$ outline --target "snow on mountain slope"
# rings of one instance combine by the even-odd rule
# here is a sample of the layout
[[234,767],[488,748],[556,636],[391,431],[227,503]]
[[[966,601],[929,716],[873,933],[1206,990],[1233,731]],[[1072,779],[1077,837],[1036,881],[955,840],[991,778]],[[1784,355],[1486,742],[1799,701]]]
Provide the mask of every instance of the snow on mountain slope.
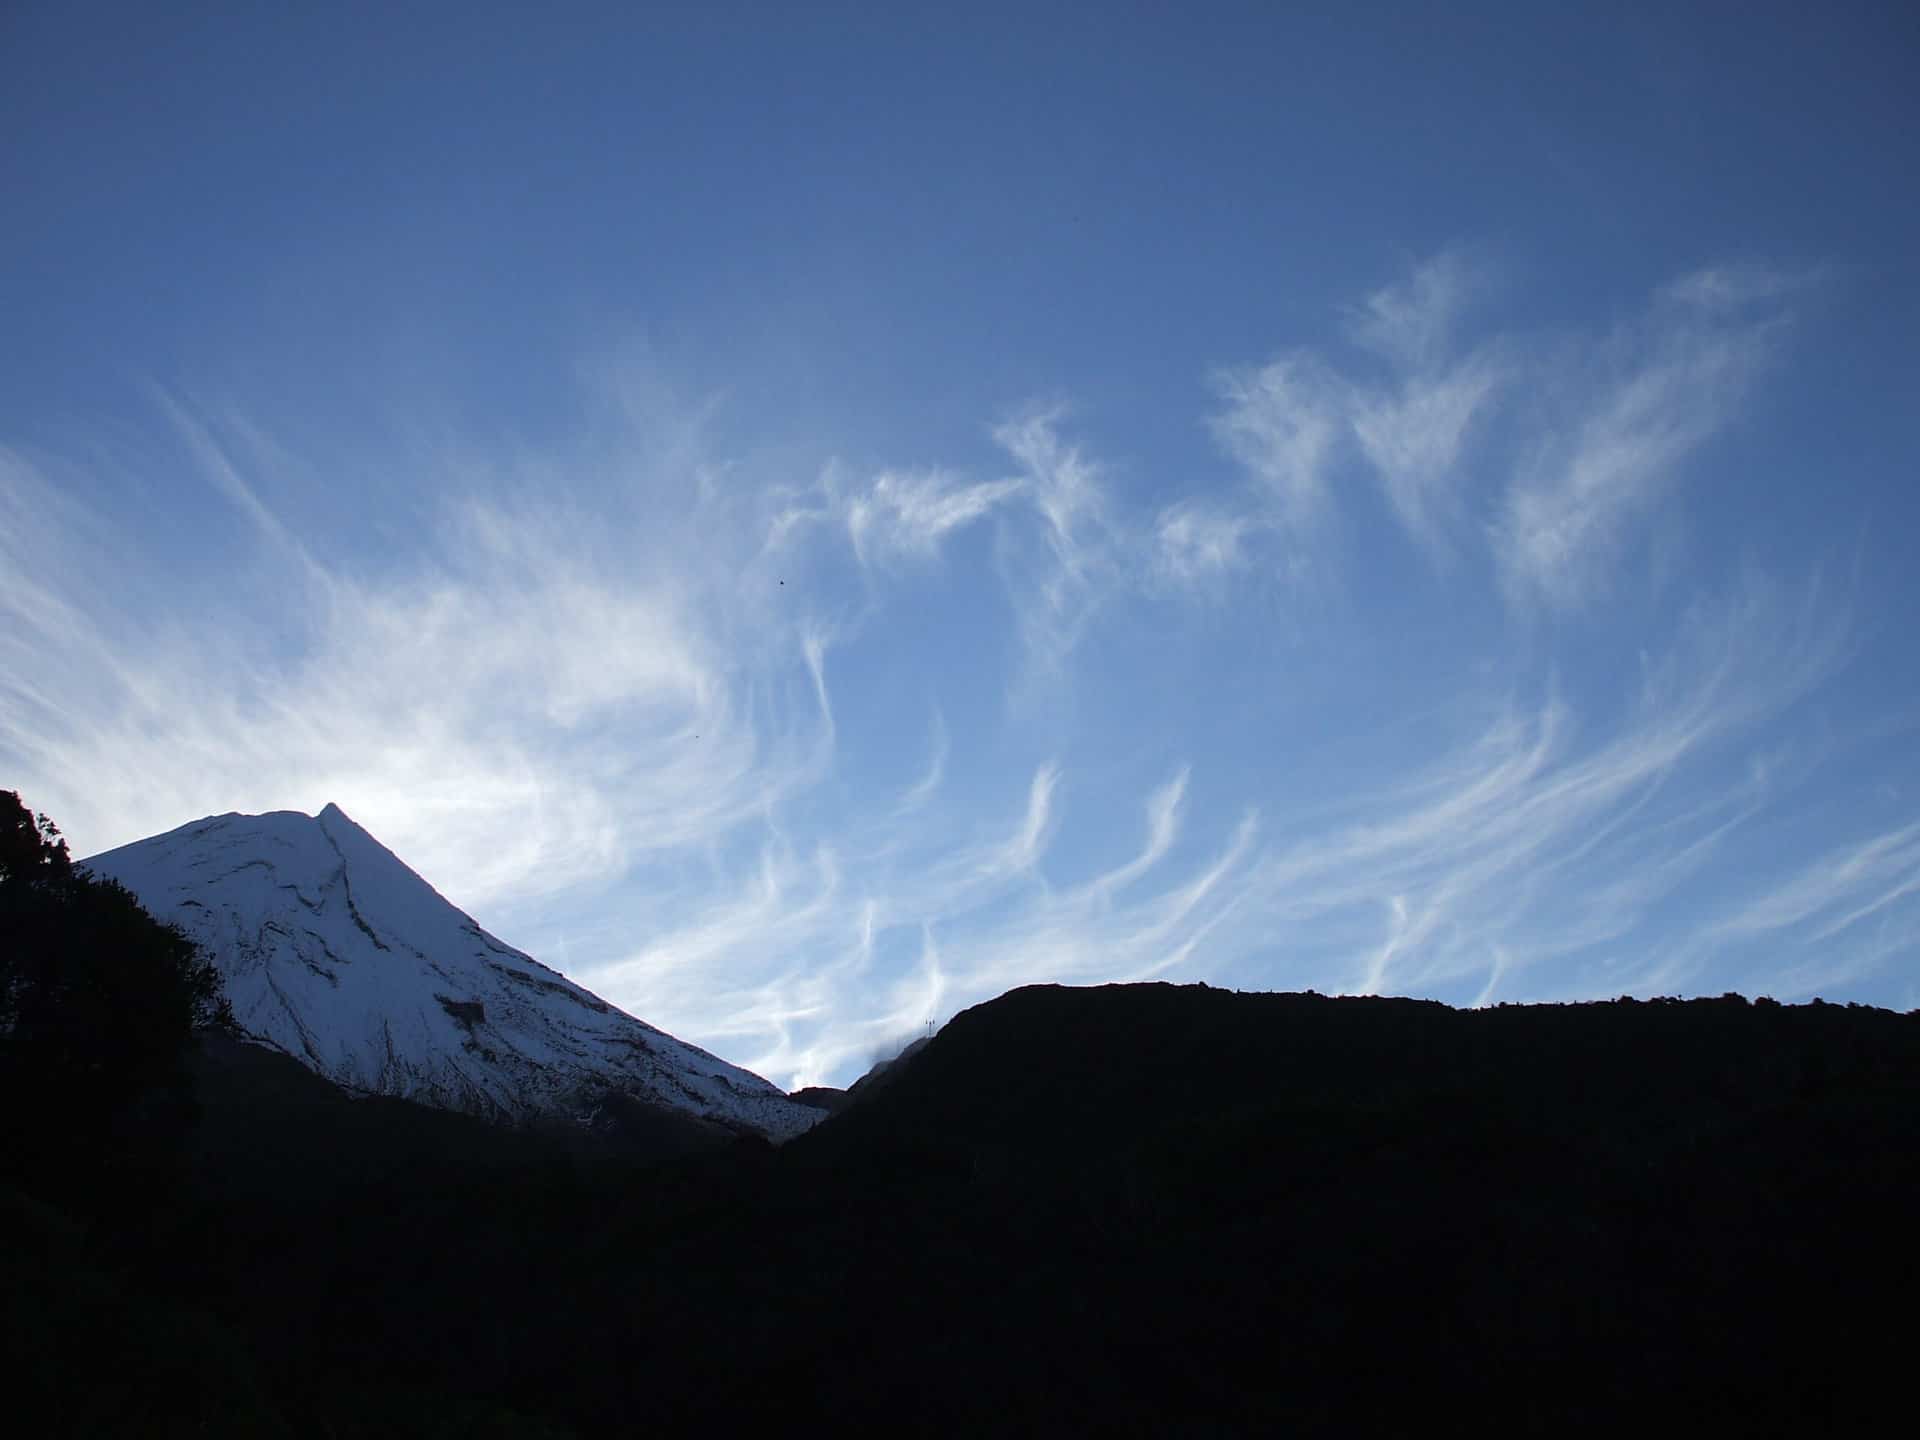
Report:
[[580,1114],[608,1089],[739,1129],[783,1140],[818,1122],[823,1112],[791,1102],[775,1085],[637,1020],[485,932],[333,804],[314,817],[296,812],[214,816],[91,858],[86,868],[124,883],[158,919],[179,923],[219,967],[240,1026],[350,1089],[407,1097],[448,1108],[511,1118]]

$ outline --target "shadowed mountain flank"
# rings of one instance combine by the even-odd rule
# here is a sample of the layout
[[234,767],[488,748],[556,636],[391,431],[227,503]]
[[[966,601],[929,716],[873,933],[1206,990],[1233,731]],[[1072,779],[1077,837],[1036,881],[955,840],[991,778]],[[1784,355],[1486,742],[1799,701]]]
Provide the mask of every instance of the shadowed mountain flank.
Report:
[[[213,1063],[194,1176],[121,1242],[149,1294],[214,1315],[235,1339],[255,1393],[298,1434],[342,1433],[407,1403],[517,1420],[541,1434],[622,1432],[640,1415],[667,1433],[777,1426],[784,1433],[1354,1434],[1467,1418],[1503,1432],[1599,1433],[1652,1418],[1720,1433],[1830,1433],[1859,1426],[1902,1398],[1907,1331],[1897,1321],[1920,1278],[1920,1015],[1727,999],[1454,1010],[1434,1003],[1143,986],[1022,989],[970,1010],[836,1103],[832,1116],[786,1146],[700,1134],[678,1147],[506,1130],[392,1101],[331,1101],[298,1069],[236,1088],[217,1076],[260,1061],[226,1052]],[[321,1151],[325,1176],[300,1178]]]

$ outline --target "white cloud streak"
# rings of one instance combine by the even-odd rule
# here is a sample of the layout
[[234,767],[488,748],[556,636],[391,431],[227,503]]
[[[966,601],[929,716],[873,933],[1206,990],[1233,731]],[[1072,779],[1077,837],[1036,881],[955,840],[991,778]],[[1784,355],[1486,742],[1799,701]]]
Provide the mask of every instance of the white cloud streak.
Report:
[[1163,567],[1178,577],[1197,578],[1242,560],[1242,541],[1262,533],[1273,540],[1278,566],[1293,579],[1311,580],[1327,569],[1328,525],[1338,510],[1339,477],[1355,471],[1373,477],[1404,530],[1440,565],[1451,563],[1465,518],[1464,458],[1475,427],[1490,413],[1511,376],[1511,363],[1494,341],[1460,354],[1454,337],[1470,301],[1490,286],[1490,277],[1457,254],[1444,254],[1419,267],[1406,282],[1384,288],[1346,313],[1346,331],[1360,347],[1386,363],[1390,375],[1382,380],[1312,350],[1296,350],[1262,366],[1225,370],[1216,381],[1223,404],[1210,423],[1222,447],[1253,479],[1236,514],[1208,514],[1205,529],[1197,526],[1184,505],[1164,512],[1159,527]]
[[1329,507],[1329,470],[1346,432],[1349,399],[1347,383],[1311,354],[1288,355],[1256,369],[1224,371],[1216,381],[1224,406],[1211,422],[1222,447],[1256,479],[1265,505],[1266,524],[1294,538],[1310,535]]
[[929,561],[937,555],[942,543],[952,533],[987,517],[993,510],[1021,493],[1023,486],[1017,479],[969,483],[936,472],[918,473],[883,472],[865,493],[853,497],[846,502],[846,524],[853,548],[862,565],[899,563],[906,560]]
[[[1497,698],[1463,672],[1457,693],[1399,697],[1451,722],[1419,736],[1341,734],[1364,754],[1357,780],[1311,810],[1315,764],[1252,732],[1223,754],[1180,735],[1122,733],[1183,755],[1136,795],[1140,842],[1115,859],[1094,796],[1118,783],[1082,732],[1033,734],[1017,714],[983,735],[970,692],[935,695],[925,751],[885,775],[860,763],[864,692],[847,673],[884,674],[889,607],[982,576],[946,573],[961,535],[982,526],[1007,606],[964,595],[973,624],[1006,626],[1006,687],[1069,683],[1079,645],[1124,590],[1160,602],[1196,586],[1233,598],[1268,565],[1302,577],[1334,556],[1350,475],[1378,488],[1384,514],[1438,564],[1474,556],[1519,612],[1579,607],[1599,593],[1696,450],[1730,420],[1777,341],[1792,282],[1755,269],[1700,272],[1660,293],[1637,324],[1589,345],[1465,336],[1488,273],[1444,257],[1345,314],[1365,364],[1343,368],[1310,349],[1222,375],[1213,436],[1240,467],[1241,484],[1136,514],[1056,409],[1029,410],[991,432],[999,476],[924,465],[754,484],[715,450],[712,405],[680,406],[654,378],[603,377],[617,417],[593,451],[481,466],[446,452],[396,485],[433,487],[431,534],[400,550],[305,532],[284,519],[274,447],[248,420],[161,397],[193,487],[223,497],[247,543],[208,558],[187,604],[177,577],[53,462],[0,452],[0,753],[31,803],[56,815],[84,854],[214,812],[341,804],[456,900],[634,1012],[788,1084],[841,1079],[889,1042],[1014,984],[1175,977],[1488,1000],[1623,992],[1756,972],[1755,947],[1788,946],[1793,986],[1884,967],[1915,932],[1920,830],[1898,823],[1821,854],[1753,864],[1757,831],[1809,766],[1782,766],[1780,724],[1849,658],[1846,608],[1817,584],[1795,591],[1752,571],[1645,642],[1640,672],[1581,690],[1512,657]],[[1563,419],[1544,439],[1508,411]],[[1711,903],[1681,903],[1711,876]]]
[[1470,745],[1398,793],[1376,796],[1345,824],[1323,825],[1268,857],[1260,873],[1257,904],[1284,933],[1307,929],[1330,954],[1366,955],[1347,988],[1366,993],[1444,988],[1497,962],[1504,977],[1546,960],[1566,960],[1627,937],[1754,814],[1764,781],[1744,767],[1703,793],[1674,783],[1683,771],[1712,773],[1715,755],[1733,738],[1787,708],[1828,678],[1845,657],[1845,622],[1813,590],[1796,598],[1750,574],[1730,603],[1692,614],[1663,662],[1649,667],[1634,708],[1611,737],[1583,749],[1577,745],[1575,715],[1555,697],[1503,713]]
[[1166,508],[1156,522],[1154,563],[1160,575],[1180,585],[1195,586],[1212,582],[1244,567],[1248,562],[1246,542],[1255,523],[1245,515],[1229,513],[1208,502],[1188,501]]
[[1761,287],[1752,276],[1709,271],[1682,280],[1643,321],[1602,348],[1607,377],[1582,394],[1581,410],[1568,418],[1514,477],[1493,528],[1493,542],[1502,577],[1514,601],[1568,610],[1605,591],[1629,530],[1678,482],[1680,463],[1727,422],[1758,372],[1774,352],[1783,320],[1775,309],[1752,314],[1752,306],[1784,292],[1787,282]]
[[1438,254],[1415,266],[1407,279],[1381,288],[1345,313],[1348,332],[1357,344],[1386,358],[1406,374],[1426,374],[1443,365],[1452,353],[1454,336],[1462,318],[1475,300],[1496,286],[1490,267],[1457,249]]
[[1401,527],[1433,557],[1444,563],[1453,559],[1455,538],[1464,527],[1463,481],[1460,469],[1474,425],[1486,416],[1508,375],[1489,353],[1479,353],[1454,366],[1412,376],[1396,388],[1377,391],[1356,390],[1351,398],[1350,424],[1361,453],[1377,475]]
[[946,769],[951,750],[951,744],[944,718],[937,708],[932,717],[930,757],[926,773],[902,794],[894,809],[895,816],[910,815],[923,809],[939,791],[945,779]]
[[[81,569],[64,545],[66,510],[44,476],[15,458],[0,476],[0,493],[24,523],[10,530],[0,594],[11,644],[24,654],[4,684],[5,745],[84,849],[102,849],[210,812],[341,804],[426,872],[460,877],[457,899],[475,906],[614,877],[640,853],[698,846],[816,777],[831,748],[823,631],[755,629],[761,674],[743,673],[732,620],[708,602],[727,577],[652,566],[629,567],[560,509],[534,511],[479,494],[444,501],[437,547],[390,577],[360,578],[309,559],[214,441],[210,425],[194,422],[189,450],[205,478],[240,507],[269,551],[283,553],[301,582],[286,586],[287,564],[235,572],[233,587],[192,627],[48,599],[85,591],[80,574],[139,573],[131,535],[112,536]],[[778,698],[783,673],[804,675],[818,707],[809,715]],[[278,632],[273,647],[245,638],[269,626]],[[703,563],[728,564],[704,546]]]
[[1796,932],[1807,942],[1827,942],[1920,892],[1920,824],[1903,827],[1826,853],[1726,917],[1715,928],[1718,935],[1740,938]]
[[[1375,993],[1434,993],[1463,1003],[1645,991],[1711,978],[1729,954],[1708,922],[1668,919],[1666,906],[1709,871],[1725,876],[1757,817],[1777,798],[1777,771],[1741,750],[1752,734],[1815,691],[1847,657],[1847,618],[1816,585],[1794,592],[1751,572],[1729,596],[1686,616],[1620,716],[1584,715],[1552,692],[1530,704],[1516,701],[1412,772],[1345,796],[1333,812],[1268,820],[1249,812],[1224,836],[1216,820],[1196,845],[1184,845],[1193,772],[1184,766],[1142,799],[1143,839],[1134,855],[1074,882],[1048,872],[1055,839],[1075,826],[1060,767],[1040,766],[998,834],[929,855],[924,827],[893,828],[861,850],[856,883],[836,891],[786,856],[792,885],[749,888],[683,936],[590,978],[644,1009],[725,953],[738,965],[749,934],[768,947],[759,980],[730,1012],[742,1038],[779,1036],[756,1063],[797,1080],[833,1076],[939,1014],[1021,984],[1187,976]],[[1885,844],[1856,887],[1866,907],[1903,901],[1912,833]],[[858,1023],[828,1023],[863,992],[887,997]],[[876,966],[898,980],[871,992]]]
[[1032,411],[995,429],[994,440],[1021,466],[1021,480],[1040,523],[1040,549],[1010,541],[1003,548],[1003,565],[1024,640],[1025,670],[1010,687],[1016,702],[1037,686],[1061,684],[1069,658],[1111,590],[1122,580],[1121,557],[1125,541],[1114,525],[1098,464],[1060,434],[1061,411],[1057,408]]
[[[1565,337],[1555,343],[1496,333],[1468,346],[1459,338],[1473,302],[1495,287],[1490,269],[1445,253],[1345,313],[1347,334],[1388,371],[1385,378],[1312,349],[1296,349],[1264,365],[1225,370],[1217,379],[1223,406],[1211,419],[1215,436],[1251,482],[1230,506],[1182,501],[1162,512],[1156,524],[1159,574],[1195,585],[1249,563],[1259,540],[1279,573],[1298,580],[1328,579],[1337,547],[1330,523],[1349,505],[1341,493],[1348,479],[1375,483],[1404,533],[1442,570],[1453,570],[1464,554],[1483,550],[1516,611],[1570,613],[1605,595],[1636,535],[1683,479],[1685,462],[1728,423],[1779,345],[1792,301],[1811,281],[1753,266],[1706,269],[1661,289],[1636,321],[1603,338]],[[1509,420],[1499,453],[1476,454],[1503,411]],[[1527,404],[1507,405],[1522,390]]]

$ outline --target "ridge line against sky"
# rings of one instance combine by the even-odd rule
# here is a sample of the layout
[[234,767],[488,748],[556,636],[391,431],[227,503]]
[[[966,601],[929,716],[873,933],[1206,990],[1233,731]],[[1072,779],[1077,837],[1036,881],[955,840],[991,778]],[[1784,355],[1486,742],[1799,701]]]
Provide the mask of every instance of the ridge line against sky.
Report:
[[1117,13],[1099,37],[1032,18],[956,26],[930,51],[903,20],[835,39],[786,18],[742,29],[688,14],[645,27],[613,10],[503,36],[395,20],[369,70],[354,36],[200,11],[164,35],[105,0],[124,31],[30,6],[19,23],[0,180],[26,200],[0,279],[17,337],[0,356],[0,777],[90,854],[220,812],[340,807],[485,927],[647,1021],[786,1085],[846,1081],[908,1034],[1018,983],[1160,979],[1488,1002],[1730,990],[1920,1007],[1920,661],[1903,628],[1920,603],[1903,548],[1916,523],[1920,210],[1892,152],[1916,119],[1894,17],[1794,25],[1752,10],[1736,28],[1628,9],[1352,29],[1234,9],[1187,29]]
[[[379,576],[318,558],[263,497],[281,482],[264,429],[244,414],[155,390],[158,419],[239,521],[254,570],[197,634],[161,603],[143,618],[79,577],[138,573],[139,535],[75,510],[34,460],[6,453],[7,749],[86,849],[106,848],[211,811],[339,803],[483,921],[649,1020],[790,1081],[832,1076],[921,1023],[1025,981],[1200,976],[1346,990],[1434,993],[1467,1002],[1694,985],[1742,941],[1818,943],[1826,976],[1871,977],[1920,874],[1911,823],[1858,828],[1837,848],[1860,859],[1778,870],[1649,945],[1632,936],[1814,770],[1816,754],[1726,751],[1840,672],[1856,639],[1842,557],[1781,580],[1749,561],[1650,633],[1625,704],[1568,697],[1551,661],[1513,667],[1498,694],[1438,696],[1447,736],[1298,811],[1280,784],[1192,825],[1192,751],[1131,797],[1140,845],[1101,864],[1061,852],[1077,768],[1070,753],[988,781],[987,805],[953,828],[942,804],[957,743],[936,700],[890,774],[852,774],[834,721],[840,656],[882,643],[919,586],[965,583],[1005,608],[994,724],[1017,736],[1074,687],[1075,650],[1107,613],[1140,606],[1186,618],[1253,573],[1317,606],[1354,605],[1339,532],[1368,506],[1406,533],[1400,563],[1434,594],[1477,583],[1501,594],[1500,634],[1526,638],[1604,600],[1690,456],[1733,420],[1780,350],[1803,279],[1758,270],[1696,272],[1666,286],[1615,333],[1537,347],[1561,367],[1550,381],[1523,336],[1456,341],[1462,258],[1449,252],[1356,306],[1366,347],[1392,357],[1386,378],[1355,377],[1342,354],[1303,349],[1217,376],[1208,429],[1236,469],[1216,492],[1153,509],[1129,504],[1057,407],[989,427],[1013,473],[891,466],[858,480],[834,462],[810,485],[729,491],[705,437],[684,472],[646,475],[654,538],[645,566],[607,550],[634,496],[581,493],[590,458],[522,458],[538,496],[512,476],[444,494],[432,549]],[[1556,390],[1552,432],[1505,441],[1518,460],[1480,470],[1464,461],[1517,388]],[[1808,962],[1791,950],[1738,977],[1792,994]],[[1196,550],[1182,524],[1203,513],[1233,544]],[[693,405],[682,436],[699,435],[716,410]],[[859,783],[872,792],[841,808],[825,797]]]

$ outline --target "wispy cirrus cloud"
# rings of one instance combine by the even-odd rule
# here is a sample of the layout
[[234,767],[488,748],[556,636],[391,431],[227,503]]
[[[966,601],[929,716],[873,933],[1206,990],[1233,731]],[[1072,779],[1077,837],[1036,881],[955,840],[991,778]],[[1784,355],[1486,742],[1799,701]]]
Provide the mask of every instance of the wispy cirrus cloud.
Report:
[[84,560],[71,553],[72,517],[44,474],[16,459],[0,477],[6,504],[27,522],[10,533],[0,603],[23,661],[3,685],[7,746],[81,845],[101,849],[215,810],[319,807],[334,799],[429,873],[460,875],[462,899],[475,904],[613,875],[643,851],[696,845],[816,777],[830,755],[822,634],[769,626],[714,602],[738,577],[723,546],[703,545],[697,566],[632,565],[557,495],[538,507],[486,492],[441,496],[434,543],[389,574],[362,574],[322,562],[278,520],[212,422],[170,402],[194,474],[240,508],[253,532],[239,547],[265,557],[231,568],[231,583],[193,623],[86,603],[101,593],[81,576],[143,573],[136,532],[98,533]]
[[938,793],[945,781],[947,765],[951,752],[951,741],[943,715],[936,707],[932,715],[928,765],[925,773],[902,793],[892,809],[896,816],[912,814],[924,808]]
[[1035,410],[995,427],[994,441],[1017,463],[1039,522],[1037,538],[1010,537],[1001,561],[1023,635],[1026,670],[1012,685],[1016,694],[1039,682],[1058,683],[1071,653],[1112,588],[1122,581],[1125,537],[1110,508],[1098,463],[1061,433],[1062,411],[1056,407]]
[[[1489,413],[1512,374],[1505,343],[1494,338],[1463,350],[1456,336],[1473,301],[1493,284],[1489,271],[1457,253],[1445,253],[1417,267],[1405,281],[1382,288],[1344,312],[1345,329],[1353,343],[1387,368],[1349,363],[1317,350],[1296,350],[1263,365],[1224,371],[1217,380],[1223,407],[1212,416],[1211,427],[1226,453],[1253,479],[1236,513],[1211,515],[1207,535],[1269,536],[1285,571],[1303,577],[1326,568],[1327,524],[1340,508],[1339,484],[1372,482],[1380,486],[1401,527],[1438,563],[1450,562],[1466,519],[1463,462],[1475,426]],[[1162,515],[1160,528],[1163,563],[1178,575],[1197,576],[1241,559],[1240,546],[1195,546],[1192,521],[1177,506]]]
[[[819,809],[840,746],[831,673],[836,645],[859,642],[866,615],[846,631],[775,576],[784,546],[846,544],[856,567],[934,558],[944,538],[1016,501],[1036,543],[1006,583],[1043,604],[1054,660],[1062,662],[1116,565],[1096,466],[1037,411],[996,434],[1021,473],[985,483],[901,470],[840,490],[839,509],[795,520],[794,494],[771,487],[757,505],[709,484],[696,427],[672,427],[671,446],[635,443],[619,493],[579,488],[609,460],[543,456],[508,477],[463,471],[457,453],[435,461],[470,484],[438,491],[431,541],[382,564],[362,553],[341,564],[279,516],[259,432],[167,396],[163,410],[185,454],[179,482],[216,493],[240,520],[240,549],[255,554],[196,625],[141,630],[111,604],[88,609],[83,574],[142,573],[138,532],[66,503],[37,467],[12,456],[0,476],[0,503],[12,517],[0,580],[6,640],[22,661],[0,689],[7,752],[36,805],[55,813],[86,852],[218,811],[318,807],[333,799],[484,921],[529,914],[566,895],[567,919],[510,931],[642,1015],[789,1077],[820,1078],[954,1004],[982,998],[1008,962],[988,963],[982,946],[1048,936],[1034,963],[1060,953],[1068,911],[1098,912],[1125,963],[1150,968],[1190,947],[1197,896],[1152,886],[1174,840],[1184,776],[1148,800],[1148,845],[1131,863],[1089,885],[1053,892],[1041,869],[1059,826],[1060,765],[1038,763],[1005,830],[964,841],[947,778],[952,740],[936,707],[926,770],[888,806]],[[1075,974],[1098,969],[1097,934],[1087,933]]]
[[1355,383],[1349,394],[1349,422],[1362,457],[1375,475],[1404,531],[1437,563],[1450,563],[1467,521],[1466,501],[1472,477],[1464,469],[1468,442],[1515,377],[1511,342],[1494,336],[1463,350],[1457,337],[1472,306],[1498,286],[1491,265],[1451,250],[1418,265],[1405,280],[1378,290],[1347,316],[1348,330],[1355,342],[1387,359],[1394,376],[1385,382]]
[[1432,991],[1497,967],[1502,978],[1517,978],[1544,961],[1605,960],[1619,985],[1640,977],[1625,950],[1601,958],[1595,949],[1622,941],[1648,922],[1654,908],[1727,844],[1767,797],[1766,769],[1732,762],[1723,748],[1789,708],[1829,678],[1846,658],[1847,619],[1814,587],[1796,596],[1751,573],[1728,600],[1692,612],[1659,662],[1648,666],[1631,708],[1583,746],[1574,708],[1552,693],[1530,705],[1509,705],[1478,735],[1402,787],[1382,791],[1321,822],[1262,863],[1256,907],[1290,932],[1312,934],[1325,962],[1345,954],[1354,991]]
[[1795,271],[1753,262],[1738,262],[1709,266],[1679,277],[1662,288],[1662,298],[1705,311],[1733,312],[1772,302],[1781,302],[1802,296],[1822,282],[1820,271]]
[[1416,373],[1394,387],[1353,392],[1349,422],[1361,455],[1375,473],[1402,528],[1435,560],[1450,564],[1467,523],[1466,494],[1468,481],[1461,469],[1475,424],[1485,419],[1510,374],[1489,348],[1430,373]]
[[948,535],[982,519],[1023,491],[1023,483],[1016,479],[968,482],[936,472],[908,473],[888,471],[876,477],[868,488],[846,500],[847,530],[856,556],[863,565],[933,558]]
[[1920,892],[1920,825],[1907,825],[1826,852],[1717,923],[1715,930],[1719,935],[1741,938],[1795,933],[1805,942],[1824,942],[1876,918]]
[[[1179,773],[1144,799],[1144,843],[1132,858],[1073,885],[1051,885],[1041,872],[1062,817],[1056,799],[1063,772],[1049,763],[1033,772],[1023,805],[994,833],[954,846],[931,846],[924,827],[882,823],[848,837],[857,853],[800,855],[771,835],[736,890],[700,905],[630,954],[584,973],[583,978],[644,1014],[701,1009],[717,1016],[708,1032],[760,1049],[753,1064],[806,1084],[836,1074],[895,1038],[1019,983],[1151,975],[1182,964],[1234,903],[1227,877],[1243,864],[1254,830],[1248,819],[1210,861],[1167,869],[1180,829],[1186,774]],[[717,995],[711,985],[715,967],[724,968],[729,984]]]
[[1786,316],[1774,303],[1795,288],[1786,276],[1765,279],[1755,271],[1707,271],[1683,278],[1658,297],[1639,321],[1601,344],[1592,360],[1598,375],[1575,390],[1576,404],[1515,473],[1492,531],[1497,563],[1511,598],[1523,605],[1539,602],[1564,611],[1604,591],[1633,525],[1679,482],[1683,461],[1732,418],[1756,376],[1774,354]]
[[1349,399],[1346,381],[1308,352],[1280,357],[1262,367],[1223,371],[1216,381],[1223,405],[1210,423],[1223,448],[1256,479],[1272,527],[1293,536],[1311,532],[1329,508],[1330,467],[1345,436]]
[[[1318,349],[1295,349],[1263,365],[1222,371],[1212,431],[1251,482],[1223,505],[1182,501],[1162,512],[1157,525],[1159,569],[1168,576],[1195,583],[1246,563],[1258,545],[1284,573],[1305,577],[1335,569],[1332,520],[1349,507],[1354,485],[1376,485],[1403,531],[1441,570],[1452,570],[1464,555],[1485,557],[1516,610],[1570,612],[1606,593],[1637,533],[1684,480],[1686,462],[1730,421],[1777,350],[1794,301],[1813,280],[1752,265],[1707,268],[1659,288],[1638,318],[1606,335],[1543,337],[1493,331],[1467,338],[1474,304],[1498,286],[1492,266],[1446,252],[1343,312],[1346,335],[1374,364]],[[1505,410],[1510,417],[1493,445],[1489,427]]]
[[[1784,866],[1777,863],[1763,867],[1752,888],[1701,929],[1698,947],[1755,956],[1754,987],[1791,1001],[1852,988],[1920,959],[1920,824],[1902,824],[1861,835]],[[1905,1004],[1911,1009],[1912,984],[1907,985]]]
[[1256,526],[1252,518],[1204,501],[1185,501],[1166,508],[1156,520],[1152,564],[1155,573],[1183,586],[1195,586],[1212,582],[1249,564],[1248,541]]
[[[1559,648],[1551,625],[1489,640],[1431,629],[1444,663],[1412,675],[1397,635],[1303,643],[1276,664],[1242,607],[1250,586],[1338,572],[1343,547],[1408,538],[1432,561],[1379,576],[1438,617],[1475,583],[1522,615],[1589,604],[1684,484],[1686,463],[1733,418],[1783,341],[1795,284],[1757,269],[1704,271],[1668,286],[1617,333],[1542,341],[1476,327],[1496,275],[1444,256],[1334,317],[1351,350],[1292,347],[1271,364],[1221,372],[1211,430],[1234,478],[1151,507],[1129,501],[1095,442],[1057,408],[1027,408],[984,434],[972,467],[917,455],[861,474],[836,461],[801,477],[746,468],[727,454],[724,406],[680,400],[652,369],[598,371],[588,438],[501,457],[447,444],[393,445],[382,484],[411,497],[403,524],[341,505],[335,531],[296,506],[313,468],[281,451],[258,416],[160,394],[167,461],[148,510],[119,514],[84,466],[0,450],[0,752],[27,797],[94,850],[227,809],[315,808],[334,799],[481,920],[647,1019],[789,1084],[844,1079],[897,1037],[1018,983],[1168,978],[1425,994],[1466,1002],[1868,976],[1897,961],[1916,922],[1914,828],[1891,820],[1850,844],[1775,851],[1822,751],[1794,719],[1855,648],[1848,600],[1824,584],[1696,577],[1694,604],[1590,654]],[[1041,725],[1004,695],[1079,684],[1105,701]],[[1218,651],[1210,672],[1156,649],[1102,643],[1145,615],[1165,645]],[[191,554],[148,543],[155,517],[194,498]]]
[[1001,581],[1022,632],[1026,670],[1013,689],[1056,683],[1087,625],[1111,591],[1129,581],[1131,537],[1110,504],[1099,463],[1062,432],[1063,408],[1035,406],[993,427],[990,437],[999,452],[1014,463],[1017,473],[982,479],[945,469],[884,469],[870,477],[853,477],[840,464],[830,465],[814,485],[787,489],[768,520],[763,550],[770,554],[786,552],[842,532],[859,568],[871,578],[888,578],[913,567],[934,564],[949,543],[974,525],[995,521]]
[[[728,1040],[768,1073],[808,1080],[837,1075],[924,1022],[1017,985],[1169,977],[1362,992],[1432,994],[1460,1003],[1664,991],[1754,973],[1755,956],[1724,943],[1708,917],[1671,907],[1707,873],[1742,876],[1756,904],[1765,884],[1745,856],[1768,843],[1753,822],[1783,802],[1780,769],[1752,746],[1765,729],[1817,690],[1847,658],[1848,618],[1819,587],[1782,587],[1753,572],[1729,593],[1684,617],[1618,713],[1603,713],[1553,692],[1511,701],[1412,764],[1389,743],[1377,751],[1376,780],[1310,812],[1251,806],[1236,819],[1214,810],[1196,836],[1190,805],[1196,767],[1185,766],[1138,798],[1141,841],[1131,855],[1074,879],[1075,806],[1062,798],[1069,770],[1047,763],[1030,774],[1023,804],[1006,805],[995,831],[960,844],[934,843],[921,825],[858,829],[827,857],[795,853],[774,839],[734,895],[585,978],[644,1014],[709,1010]],[[716,966],[748,981],[719,999],[703,991]],[[1902,884],[1901,860],[1888,848],[1882,894]]]
[[1343,312],[1346,330],[1356,344],[1389,360],[1403,374],[1429,374],[1445,365],[1454,353],[1458,328],[1470,307],[1499,284],[1491,264],[1461,249],[1444,251],[1417,264],[1403,280],[1383,286]]

